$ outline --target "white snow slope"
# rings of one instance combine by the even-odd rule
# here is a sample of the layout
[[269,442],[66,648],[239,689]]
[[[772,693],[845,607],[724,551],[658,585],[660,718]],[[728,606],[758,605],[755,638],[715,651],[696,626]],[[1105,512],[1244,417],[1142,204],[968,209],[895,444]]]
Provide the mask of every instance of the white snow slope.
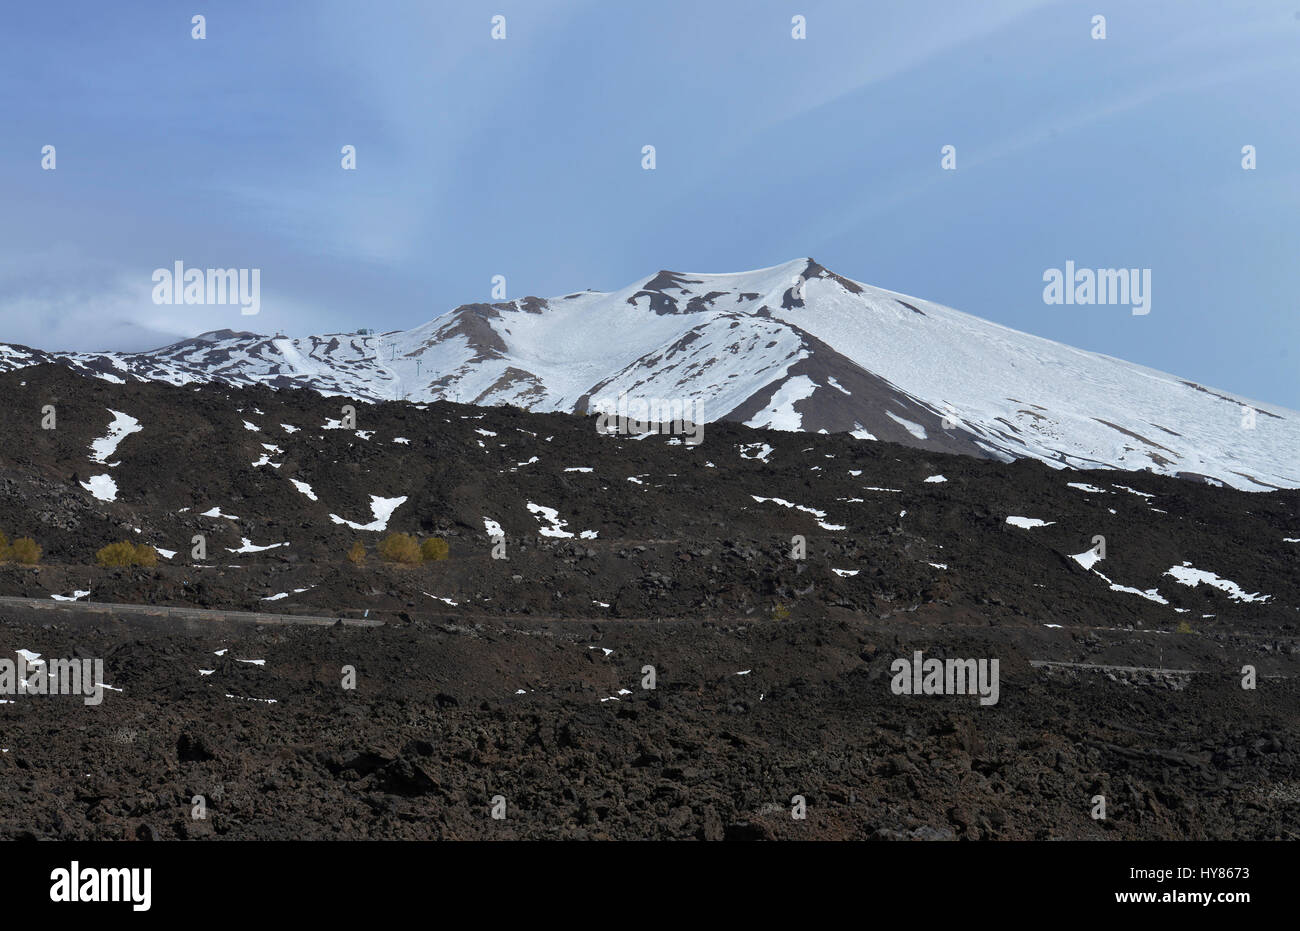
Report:
[[296,338],[218,331],[145,353],[53,353],[0,343],[0,371],[56,361],[88,374],[180,384],[209,381],[299,387],[365,399],[451,400],[484,405],[511,403],[537,411],[592,411],[598,399],[647,399],[697,403],[701,421],[730,420],[788,430],[844,432],[926,448],[1005,459],[1032,457],[1058,467],[1130,469],[1214,479],[1245,491],[1300,487],[1300,413],[1201,386],[1167,374],[1009,329],[940,305],[850,281],[805,258],[737,274],[686,274],[662,271],[616,292],[582,292],[552,299],[525,298],[505,303],[465,305],[412,330],[373,335],[330,335]]

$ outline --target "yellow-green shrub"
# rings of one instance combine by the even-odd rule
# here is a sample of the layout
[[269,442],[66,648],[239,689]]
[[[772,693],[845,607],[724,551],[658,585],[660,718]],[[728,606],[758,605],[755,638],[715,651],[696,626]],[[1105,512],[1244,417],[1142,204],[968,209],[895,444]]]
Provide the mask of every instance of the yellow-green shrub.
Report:
[[424,540],[421,544],[421,554],[424,561],[439,561],[447,559],[449,555],[449,545],[445,539],[438,537],[433,537]]
[[135,546],[127,541],[121,541],[104,546],[96,552],[96,562],[102,567],[128,567],[134,564],[136,557]]
[[385,560],[402,564],[417,565],[423,560],[419,543],[410,535],[402,533],[395,533],[385,538],[379,545],[379,554]]
[[358,540],[354,542],[347,554],[347,559],[354,564],[359,566],[365,564],[366,554],[364,544]]
[[151,568],[156,567],[158,559],[157,551],[153,546],[145,544],[136,545],[128,541],[120,541],[107,545],[96,552],[96,562],[102,567],[119,568],[135,566]]
[[38,563],[42,552],[41,547],[31,538],[24,537],[15,539],[9,547],[9,556],[15,562],[25,565],[34,565]]

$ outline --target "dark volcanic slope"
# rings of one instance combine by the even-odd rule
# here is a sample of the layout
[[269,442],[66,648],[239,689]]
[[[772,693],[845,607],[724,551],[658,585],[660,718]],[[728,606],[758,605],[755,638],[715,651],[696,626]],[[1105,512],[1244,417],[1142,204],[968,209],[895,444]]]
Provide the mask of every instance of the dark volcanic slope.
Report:
[[[1036,461],[1005,464],[829,435],[780,433],[712,423],[697,448],[668,437],[598,437],[593,418],[450,405],[355,404],[359,432],[328,427],[348,401],[304,392],[108,383],[47,365],[0,376],[0,531],[33,537],[46,549],[40,568],[0,566],[0,595],[168,604],[385,619],[384,629],[250,628],[236,635],[156,635],[75,615],[1,613],[0,650],[103,657],[112,693],[95,709],[71,699],[24,699],[0,707],[8,795],[0,830],[6,836],[448,836],[788,837],[1293,836],[1300,779],[1296,641],[1300,491],[1251,494],[1138,473],[1054,471]],[[982,708],[966,697],[913,698],[889,692],[889,662],[918,649],[937,655],[1000,658],[1001,702]],[[386,529],[447,537],[452,558],[411,570],[379,565],[373,548],[381,533],[341,525],[372,521],[371,497],[402,498]],[[176,551],[155,570],[95,568],[94,551],[121,537]],[[139,421],[104,464],[91,462],[91,443],[106,434],[115,411]],[[188,819],[188,797],[223,795],[203,824]],[[503,526],[509,559],[492,560],[484,518]],[[109,474],[118,500],[98,501],[81,483]],[[1089,573],[1075,558],[1104,536],[1107,556]],[[552,521],[528,504],[556,511],[573,539],[543,536]],[[502,825],[485,816],[498,791],[515,813]],[[1086,816],[1093,794],[1111,800],[1107,823]],[[193,535],[206,535],[209,559],[198,566],[188,556]],[[809,798],[808,822],[788,818],[790,795]],[[358,538],[372,553],[364,568],[343,559]],[[355,693],[337,686],[345,663],[362,673]],[[1259,689],[1240,689],[1241,665],[1258,666]],[[660,688],[639,688],[644,664],[657,666]],[[807,537],[807,560],[788,558],[794,534]],[[43,406],[54,405],[57,429],[40,429]],[[1029,529],[1006,523],[1009,516],[1051,522]]]
[[[709,424],[697,448],[674,437],[600,437],[591,418],[459,406],[356,403],[358,432],[331,428],[347,399],[325,399],[306,392],[111,384],[43,366],[0,377],[10,403],[0,412],[0,531],[33,536],[46,550],[41,570],[0,569],[0,594],[43,596],[89,590],[91,601],[139,600],[259,610],[268,596],[309,589],[274,602],[275,611],[321,613],[431,608],[431,596],[450,598],[466,613],[592,616],[595,602],[608,603],[608,616],[746,615],[782,602],[795,611],[835,606],[877,614],[928,602],[974,607],[994,618],[1174,628],[1181,619],[1204,631],[1223,624],[1276,633],[1294,629],[1300,597],[1296,566],[1300,492],[1251,494],[1137,473],[1056,471],[1033,461],[1007,465],[834,436],[759,431],[732,424]],[[452,560],[417,570],[357,569],[342,559],[354,539],[375,544],[384,533],[351,529],[333,518],[369,524],[372,497],[404,498],[386,529],[444,536],[451,542]],[[122,537],[177,552],[155,572],[100,571],[92,566],[97,548]],[[1213,587],[1180,585],[1165,572],[1186,562],[1269,598],[1241,603]],[[121,440],[108,465],[91,463],[91,442],[105,435],[116,410],[137,419],[142,428]],[[1090,549],[1096,534],[1106,538],[1106,558],[1095,567],[1116,585],[1158,592],[1168,605],[1116,590],[1068,557]],[[493,561],[484,517],[503,526],[509,560]],[[80,484],[110,474],[118,489],[115,502],[99,501]],[[573,539],[542,536],[550,521],[528,505],[555,510]],[[191,538],[205,534],[210,558],[199,568],[189,558]],[[787,558],[794,533],[808,538],[808,558],[802,564]],[[1006,523],[1008,517],[1036,518],[1052,524],[1027,530]],[[40,429],[45,404],[56,408],[57,430]],[[235,554],[244,541],[276,549]],[[294,487],[294,480],[308,484],[316,501]]]

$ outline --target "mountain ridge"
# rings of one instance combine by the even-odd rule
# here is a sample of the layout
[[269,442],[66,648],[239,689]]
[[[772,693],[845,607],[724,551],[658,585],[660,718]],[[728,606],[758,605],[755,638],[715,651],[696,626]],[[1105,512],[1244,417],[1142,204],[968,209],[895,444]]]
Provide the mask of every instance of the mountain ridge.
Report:
[[1300,414],[1128,362],[1033,336],[935,303],[853,281],[804,256],[766,269],[720,274],[661,270],[614,292],[578,291],[561,297],[464,304],[412,329],[286,337],[217,329],[143,353],[53,352],[0,343],[0,372],[51,361],[109,381],[217,382],[292,387],[372,401],[445,399],[485,406],[511,404],[535,411],[591,412],[594,402],[617,397],[691,399],[705,410],[705,419],[808,432],[849,433],[863,441],[888,440],[924,449],[999,459],[1034,458],[1056,467],[1140,469],[1254,490],[1300,487]]

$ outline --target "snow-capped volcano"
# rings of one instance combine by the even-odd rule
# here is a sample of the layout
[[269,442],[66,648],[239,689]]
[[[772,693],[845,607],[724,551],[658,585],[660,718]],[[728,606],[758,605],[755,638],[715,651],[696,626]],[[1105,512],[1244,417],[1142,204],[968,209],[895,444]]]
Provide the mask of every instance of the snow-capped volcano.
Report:
[[56,353],[0,344],[0,370],[56,361],[103,378],[295,386],[371,400],[454,400],[482,405],[513,404],[536,411],[588,412],[597,401],[619,397],[691,401],[708,421],[725,420],[785,430],[849,432],[860,438],[1003,459],[1033,457],[1059,467],[1137,469],[1216,481],[1249,491],[1300,486],[1300,413],[1213,390],[1167,374],[1023,333],[929,302],[851,281],[806,258],[769,268],[733,274],[693,274],[662,271],[615,292],[586,291],[549,299],[530,297],[497,304],[467,304],[410,331],[287,338],[221,330],[145,353]]

